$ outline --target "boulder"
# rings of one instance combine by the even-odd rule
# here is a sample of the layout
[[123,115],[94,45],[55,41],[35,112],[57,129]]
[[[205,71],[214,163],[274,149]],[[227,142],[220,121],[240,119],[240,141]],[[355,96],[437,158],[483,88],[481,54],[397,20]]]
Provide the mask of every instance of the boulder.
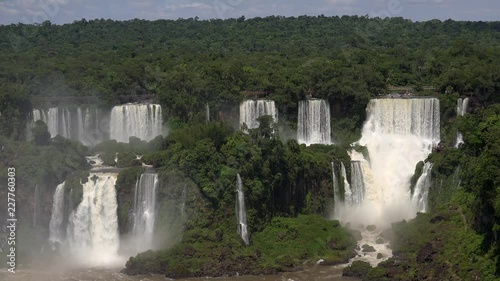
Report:
[[374,252],[376,251],[374,247],[366,244],[365,243],[362,247],[362,252],[366,253],[369,252]]

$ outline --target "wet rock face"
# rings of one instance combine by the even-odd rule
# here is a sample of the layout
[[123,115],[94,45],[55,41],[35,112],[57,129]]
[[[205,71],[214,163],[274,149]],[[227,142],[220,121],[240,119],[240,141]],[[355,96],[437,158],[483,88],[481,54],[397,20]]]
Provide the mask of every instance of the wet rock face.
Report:
[[434,224],[441,221],[445,220],[446,219],[442,216],[436,216],[432,218],[428,221],[432,224]]
[[434,254],[434,250],[431,244],[429,243],[427,243],[419,249],[416,260],[417,260],[417,263],[430,263],[434,260],[433,259],[432,255]]
[[367,244],[364,244],[362,247],[362,252],[366,253],[369,252],[374,252],[376,251],[374,247]]
[[376,241],[376,244],[384,244],[385,242],[382,238],[378,238]]
[[384,256],[380,253],[377,254],[377,259],[382,259],[383,257]]
[[372,232],[376,230],[376,226],[374,225],[368,225],[366,228],[366,230]]

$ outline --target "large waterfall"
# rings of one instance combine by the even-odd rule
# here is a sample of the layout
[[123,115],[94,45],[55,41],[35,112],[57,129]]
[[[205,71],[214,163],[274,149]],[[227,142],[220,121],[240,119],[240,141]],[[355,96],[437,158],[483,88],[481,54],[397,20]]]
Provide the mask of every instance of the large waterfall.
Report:
[[417,207],[411,197],[410,186],[410,180],[413,174],[417,163],[426,159],[433,149],[440,141],[440,115],[439,100],[435,98],[416,98],[412,99],[377,99],[371,100],[368,106],[368,118],[362,130],[362,137],[359,144],[367,147],[369,159],[365,159],[361,153],[352,153],[352,160],[361,160],[361,171],[357,173],[358,165],[353,165],[352,192],[354,196],[359,185],[357,182],[358,174],[362,173],[363,179],[358,181],[364,183],[365,196],[361,205],[346,213],[346,220],[372,224],[386,224],[403,219],[414,218]]
[[237,190],[236,203],[236,207],[238,222],[238,232],[245,243],[247,245],[249,245],[249,241],[247,225],[246,213],[245,200],[242,182],[241,178],[239,174],[237,174]]
[[70,214],[67,229],[67,243],[72,254],[83,261],[90,262],[100,266],[103,263],[115,262],[119,245],[119,240],[117,214],[117,203],[115,185],[117,178],[117,174],[113,173],[93,173],[91,172],[87,182],[83,184],[83,189],[82,200],[76,209]]
[[[32,114],[33,122],[40,120],[44,121],[48,125],[48,130],[52,137],[59,135],[66,138],[80,141],[86,145],[94,145],[102,141],[109,136],[109,125],[101,122],[107,118],[107,114],[104,113],[103,110],[96,108],[86,108],[82,107],[72,108],[66,108],[62,107],[60,108],[38,109],[34,109]],[[34,123],[32,123],[27,126],[32,127]]]
[[[467,112],[469,98],[466,98],[462,100],[460,97],[457,101],[457,117],[460,116],[464,116]],[[455,144],[455,147],[459,147],[460,144],[463,144],[463,136],[461,132],[457,132],[457,136]]]
[[137,250],[142,251],[147,250],[152,248],[156,211],[156,194],[158,183],[158,174],[148,173],[143,173],[136,184],[134,202],[134,215],[133,234],[137,244]]
[[423,171],[416,184],[412,198],[412,202],[415,206],[417,212],[424,212],[428,211],[428,202],[427,204],[429,190],[431,185],[431,172],[433,164],[429,162],[426,162],[423,167]]
[[330,109],[329,103],[324,100],[309,99],[309,100],[300,101],[299,106],[297,130],[297,138],[299,143],[303,143],[307,145],[314,144],[331,144]]
[[162,113],[161,106],[157,104],[126,104],[128,105],[114,106],[111,112],[110,123],[110,138],[118,141],[128,143],[129,141],[129,137],[133,136],[141,139],[142,140],[149,141],[162,134]]
[[240,128],[244,123],[248,129],[254,129],[259,127],[259,123],[257,120],[260,116],[267,115],[273,116],[274,123],[278,123],[278,113],[275,106],[275,102],[271,100],[244,100],[240,105]]
[[64,233],[62,225],[64,218],[65,203],[64,205],[65,197],[64,198],[65,190],[65,181],[64,183],[59,184],[56,189],[53,196],[53,203],[52,212],[49,225],[49,241],[53,243],[55,242],[62,243],[64,240]]

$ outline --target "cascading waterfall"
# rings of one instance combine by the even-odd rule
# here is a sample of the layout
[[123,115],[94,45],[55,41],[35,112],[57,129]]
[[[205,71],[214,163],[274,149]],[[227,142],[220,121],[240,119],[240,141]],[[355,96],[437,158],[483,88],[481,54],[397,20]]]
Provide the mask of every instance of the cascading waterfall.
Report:
[[309,100],[300,101],[299,106],[297,130],[297,136],[298,142],[308,145],[313,144],[331,144],[330,110],[330,107],[328,102],[324,100],[309,99]]
[[134,203],[134,215],[133,234],[136,239],[137,245],[137,250],[142,251],[147,250],[152,248],[153,241],[154,227],[156,215],[156,193],[159,181],[158,180],[158,174],[148,173],[143,173],[136,184]]
[[275,102],[271,100],[244,100],[240,105],[240,128],[244,123],[248,129],[254,129],[259,127],[259,123],[257,120],[260,116],[267,115],[272,116],[274,123],[278,123],[278,113],[275,106]]
[[412,203],[416,206],[416,212],[428,212],[428,207],[427,202],[429,190],[431,185],[431,172],[433,164],[427,161],[424,165],[422,174],[417,181],[412,199]]
[[351,185],[352,199],[351,204],[353,205],[357,205],[362,204],[365,194],[365,183],[363,171],[360,161],[351,161]]
[[249,245],[249,240],[247,226],[246,212],[244,192],[243,189],[242,182],[241,178],[239,174],[237,174],[237,191],[236,206],[238,221],[238,232],[245,243],[247,245]]
[[62,224],[64,219],[65,204],[64,203],[65,199],[64,195],[65,187],[65,181],[64,183],[59,184],[56,189],[53,196],[53,203],[52,212],[49,225],[49,241],[52,243],[56,242],[61,243],[64,241],[64,233],[62,228]]
[[67,245],[71,253],[76,257],[84,261],[99,265],[116,261],[119,244],[119,240],[117,214],[117,203],[115,186],[117,178],[117,173],[92,173],[91,171],[87,182],[83,184],[83,191],[82,200],[76,209],[70,214],[67,229]]
[[363,160],[367,165],[363,169],[364,178],[370,178],[370,184],[365,187],[365,198],[360,208],[351,212],[345,212],[349,215],[345,220],[369,224],[385,225],[403,219],[410,219],[414,217],[416,207],[412,201],[410,189],[410,180],[414,172],[417,163],[426,159],[433,149],[440,141],[440,123],[439,100],[435,98],[416,98],[412,99],[379,99],[371,100],[368,106],[368,118],[364,125],[360,145],[366,146],[370,159],[364,159],[363,155],[358,153],[355,160]]
[[334,200],[335,208],[341,204],[340,196],[340,192],[339,183],[336,175],[335,168],[335,163],[333,162],[331,162],[332,174],[332,181],[334,193]]
[[[467,111],[468,106],[469,98],[466,98],[462,100],[462,98],[459,98],[457,101],[457,116],[464,116]],[[461,132],[457,132],[457,136],[455,144],[455,147],[459,147],[459,145],[464,143],[463,140],[463,136]]]
[[38,185],[35,185],[34,199],[33,204],[33,227],[37,227],[38,216],[40,208],[40,196],[39,189]]
[[[42,120],[47,124],[48,130],[52,137],[59,135],[66,138],[80,141],[86,145],[94,145],[104,140],[107,136],[109,128],[100,126],[102,121],[100,119],[102,114],[100,109],[96,108],[83,108],[79,107],[70,109],[71,108],[60,108],[38,109],[34,109],[32,113],[32,121],[28,123],[28,132],[30,132],[34,124],[38,120]],[[103,119],[107,119],[105,115]]]
[[351,187],[347,179],[346,169],[342,161],[341,163],[341,176],[343,180],[345,193],[344,197],[344,201],[346,205],[352,205],[353,199]]
[[181,216],[181,220],[184,222],[186,219],[186,207],[187,193],[186,186],[184,186],[181,196],[182,203],[181,204],[181,212],[180,210]]
[[210,108],[208,103],[207,102],[205,106],[206,108],[206,121],[207,123],[210,122]]
[[149,141],[162,134],[162,110],[160,105],[156,104],[127,104],[113,107],[111,111],[110,124],[110,138],[120,142],[129,143],[129,137],[133,136],[141,139],[142,140]]

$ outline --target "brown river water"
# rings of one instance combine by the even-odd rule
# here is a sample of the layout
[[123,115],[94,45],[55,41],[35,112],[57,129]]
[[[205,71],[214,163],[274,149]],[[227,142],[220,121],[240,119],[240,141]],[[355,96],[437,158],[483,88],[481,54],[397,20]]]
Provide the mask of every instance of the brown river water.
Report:
[[[162,275],[142,276],[130,276],[120,273],[121,268],[87,268],[59,270],[55,264],[52,269],[30,269],[20,270],[13,274],[8,272],[4,269],[0,269],[0,281],[149,281],[172,280],[167,278]],[[359,281],[359,279],[342,277],[342,266],[337,266],[333,267],[327,266],[314,266],[299,272],[287,273],[282,273],[277,275],[261,276],[239,276],[215,278],[200,278],[178,279],[184,281],[199,281],[203,280],[224,281],[234,280],[239,281],[314,281],[319,280],[346,281]]]

